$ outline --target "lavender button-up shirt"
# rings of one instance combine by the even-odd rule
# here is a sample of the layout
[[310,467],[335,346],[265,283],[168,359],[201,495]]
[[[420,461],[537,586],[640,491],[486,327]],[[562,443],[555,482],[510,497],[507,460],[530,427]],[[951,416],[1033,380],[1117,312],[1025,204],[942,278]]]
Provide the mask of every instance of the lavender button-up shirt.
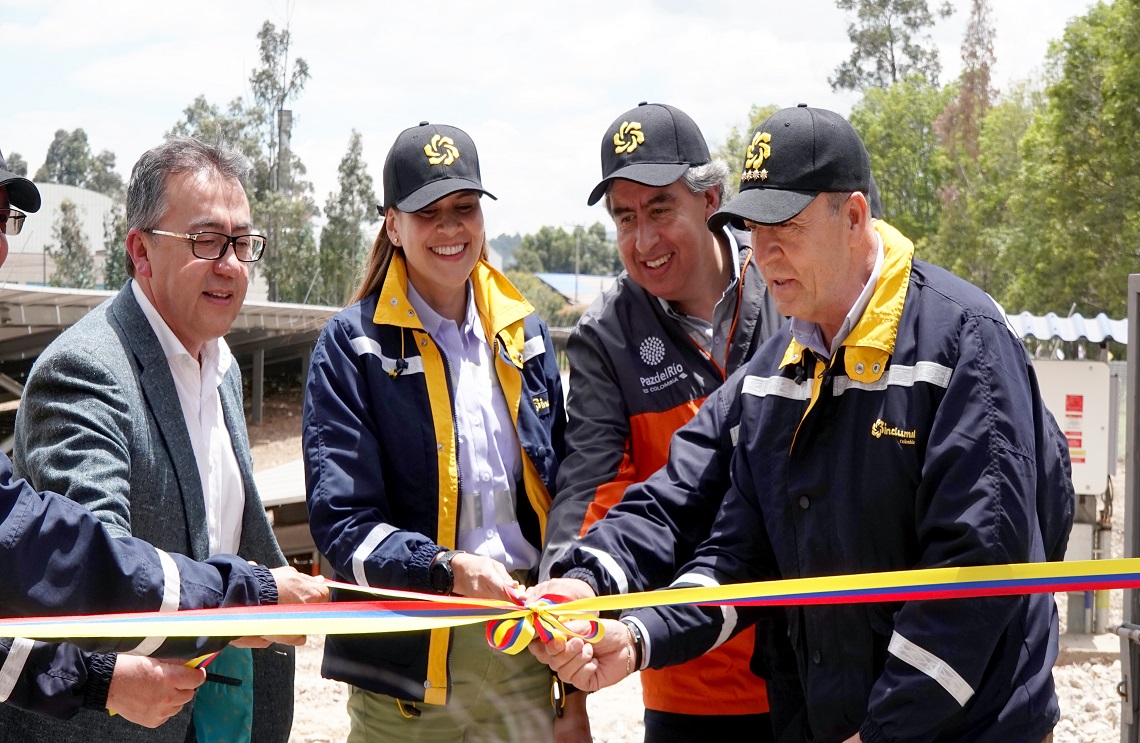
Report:
[[522,473],[521,449],[503,390],[495,371],[495,359],[477,312],[472,285],[469,279],[466,285],[467,309],[462,325],[441,316],[428,305],[409,282],[408,297],[423,326],[444,354],[450,374],[458,445],[458,462],[460,478],[460,501],[457,548],[498,560],[510,571],[527,570],[537,564],[540,550],[525,539],[518,524],[515,505],[516,489]]

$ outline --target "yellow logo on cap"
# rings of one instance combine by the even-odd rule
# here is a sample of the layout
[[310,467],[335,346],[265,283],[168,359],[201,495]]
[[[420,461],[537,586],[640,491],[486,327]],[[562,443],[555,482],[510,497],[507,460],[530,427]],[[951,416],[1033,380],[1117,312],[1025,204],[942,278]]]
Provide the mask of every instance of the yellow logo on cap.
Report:
[[614,135],[613,140],[615,147],[615,154],[632,153],[639,145],[644,143],[645,139],[645,135],[641,130],[641,122],[623,122],[619,128],[618,132]]
[[760,167],[771,154],[771,148],[769,144],[772,136],[766,132],[757,132],[746,151],[745,169],[741,176],[741,181],[766,180],[768,175],[767,170]]
[[460,157],[459,151],[455,145],[453,140],[449,137],[436,134],[432,138],[429,144],[424,146],[424,151],[431,166],[442,164],[449,167],[454,161]]

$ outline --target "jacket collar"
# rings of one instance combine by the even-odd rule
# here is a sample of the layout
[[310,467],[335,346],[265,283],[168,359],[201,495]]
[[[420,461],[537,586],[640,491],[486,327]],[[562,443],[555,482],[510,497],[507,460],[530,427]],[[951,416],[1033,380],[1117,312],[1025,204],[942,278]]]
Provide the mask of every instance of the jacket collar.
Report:
[[[876,381],[886,369],[885,360],[894,352],[900,319],[909,285],[914,251],[913,243],[894,228],[882,220],[877,220],[873,226],[883,240],[884,257],[879,279],[866,309],[841,346],[846,347],[845,358],[848,375],[860,381]],[[779,368],[799,362],[803,358],[805,347],[793,339],[785,352]]]
[[[521,328],[516,330],[513,326],[534,312],[534,308],[518,291],[503,274],[498,271],[485,260],[480,260],[471,274],[474,300],[487,338],[499,336],[502,331],[509,329],[513,347],[514,336],[518,335],[518,349],[512,349],[512,359],[522,351],[523,338]],[[381,289],[373,321],[378,324],[423,330],[423,326],[408,299],[407,289],[408,285],[406,262],[402,254],[398,252],[393,255]]]

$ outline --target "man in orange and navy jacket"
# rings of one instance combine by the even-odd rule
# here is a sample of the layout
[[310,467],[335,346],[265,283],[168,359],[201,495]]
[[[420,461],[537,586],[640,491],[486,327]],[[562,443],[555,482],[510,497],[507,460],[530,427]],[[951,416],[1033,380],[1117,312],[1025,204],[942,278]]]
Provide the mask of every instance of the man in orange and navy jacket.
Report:
[[[712,158],[700,129],[686,113],[664,104],[642,104],[617,118],[603,137],[601,152],[603,178],[589,197],[590,206],[603,199],[616,224],[619,251],[626,271],[588,310],[570,336],[567,349],[571,366],[567,455],[557,476],[557,493],[549,515],[542,576],[634,484],[645,480],[667,462],[671,435],[693,417],[706,397],[750,357],[783,323],[752,260],[746,233],[726,229],[710,232],[705,221],[720,207],[728,174],[728,165]],[[772,740],[764,681],[750,671],[755,635],[750,632],[681,667],[643,673],[646,743],[692,739],[697,735]],[[702,511],[703,525],[689,521],[678,535],[672,568],[652,575],[632,563],[618,569],[629,578],[621,590],[646,590],[665,586],[711,527],[721,492]]]

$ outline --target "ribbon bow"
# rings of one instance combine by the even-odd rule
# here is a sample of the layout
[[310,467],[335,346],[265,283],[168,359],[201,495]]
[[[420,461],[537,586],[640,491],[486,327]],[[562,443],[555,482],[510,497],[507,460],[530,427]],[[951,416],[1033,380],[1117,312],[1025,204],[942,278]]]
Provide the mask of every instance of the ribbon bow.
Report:
[[[522,591],[512,588],[507,591],[511,601],[526,612],[522,616],[490,621],[486,624],[486,638],[492,648],[513,655],[522,651],[536,637],[544,643],[554,639],[566,640],[572,637],[577,637],[591,643],[599,642],[603,636],[603,627],[592,613],[579,611],[569,612],[570,617],[557,610],[560,605],[569,601],[567,597],[548,593],[528,603]],[[564,621],[570,618],[581,619],[588,623],[588,630],[583,633],[574,632],[565,626]]]

